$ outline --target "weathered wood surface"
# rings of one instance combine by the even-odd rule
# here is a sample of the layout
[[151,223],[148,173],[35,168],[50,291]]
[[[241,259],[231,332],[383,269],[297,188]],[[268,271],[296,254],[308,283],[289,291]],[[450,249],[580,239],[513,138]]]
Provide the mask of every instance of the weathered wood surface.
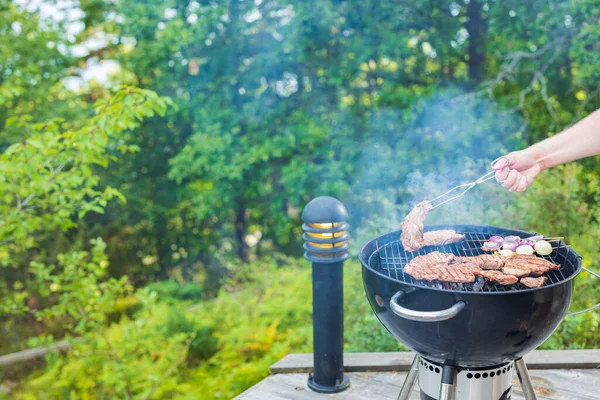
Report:
[[[236,400],[322,400],[327,398],[336,399],[359,400],[396,400],[406,375],[406,372],[355,372],[349,374],[352,387],[341,393],[329,395],[317,394],[306,387],[307,373],[279,374],[270,376],[237,397]],[[571,370],[535,370],[530,372],[539,400],[587,400],[600,399],[600,371],[589,369],[575,369]],[[518,400],[525,399],[515,375],[512,400]],[[418,400],[420,395],[416,384],[411,399]]]
[[66,351],[70,349],[71,345],[68,341],[64,340],[46,347],[40,347],[32,349],[25,350],[18,352],[6,355],[0,356],[0,367],[8,366],[16,363],[23,362],[42,357],[49,351]]
[[[414,353],[410,352],[404,352],[386,353],[382,352],[380,353],[344,353],[344,370],[348,372],[377,371],[408,371],[414,357]],[[313,366],[313,353],[308,354],[290,354],[284,357],[270,367],[270,372],[273,374],[281,373],[308,372],[312,370]]]
[[[600,350],[537,350],[525,356],[525,360],[529,369],[575,369],[596,368],[600,367]],[[344,353],[344,359],[345,371],[351,372],[374,371],[408,371],[415,353],[407,352],[394,352],[392,353]],[[313,363],[313,354],[289,354],[270,367],[270,372],[274,374],[283,373],[298,373],[312,371]]]

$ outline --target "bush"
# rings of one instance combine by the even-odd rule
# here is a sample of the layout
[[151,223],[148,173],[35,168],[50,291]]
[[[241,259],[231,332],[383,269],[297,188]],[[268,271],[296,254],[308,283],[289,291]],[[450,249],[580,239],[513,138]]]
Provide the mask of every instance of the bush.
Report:
[[146,286],[147,289],[151,291],[156,292],[158,299],[173,298],[177,298],[177,294],[179,290],[180,286],[174,281],[161,281],[157,282],[154,282]]
[[115,306],[113,310],[107,313],[107,318],[109,323],[118,322],[122,317],[132,318],[142,309],[142,305],[139,298],[135,296],[132,295],[117,299]]
[[188,362],[193,365],[199,361],[208,359],[218,351],[218,343],[217,339],[214,335],[214,327],[207,325],[203,325],[201,322],[193,320],[188,313],[184,312],[182,307],[173,307],[169,312],[165,326],[164,334],[164,338],[167,339],[179,333],[186,333],[191,335],[192,339],[188,355]]
[[164,300],[168,301],[173,299],[180,300],[194,300],[198,301],[202,298],[203,290],[202,286],[192,282],[180,286],[177,282],[171,281],[161,281],[152,283],[147,286],[148,289],[157,293],[159,300]]
[[168,305],[159,304],[144,310],[137,321],[125,320],[85,340],[75,340],[73,350],[65,356],[52,354],[47,357],[48,365],[43,373],[24,382],[22,390],[12,397],[18,399],[51,399],[66,398],[89,399],[93,398],[104,399],[130,398],[139,399],[173,398],[181,395],[186,389],[184,382],[185,361],[189,346],[190,334],[171,332],[167,338],[165,326],[172,311]]
[[203,293],[203,288],[199,285],[191,282],[187,283],[180,287],[177,293],[178,297],[183,300],[196,300],[196,301],[200,300]]

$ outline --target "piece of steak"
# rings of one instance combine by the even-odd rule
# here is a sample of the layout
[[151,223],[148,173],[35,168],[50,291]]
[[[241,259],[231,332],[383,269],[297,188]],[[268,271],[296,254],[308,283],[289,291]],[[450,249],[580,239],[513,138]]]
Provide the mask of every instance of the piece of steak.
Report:
[[544,285],[548,279],[546,276],[542,276],[535,278],[531,277],[527,277],[521,278],[520,282],[525,286],[531,288],[538,288]]
[[516,255],[508,258],[506,263],[510,265],[517,264],[528,266],[537,266],[544,267],[548,269],[556,269],[560,268],[560,264],[555,264],[549,260],[539,257],[535,255]]
[[421,266],[407,265],[403,271],[418,280],[425,280],[430,281],[437,280],[446,282],[461,283],[465,283],[474,282],[475,276],[470,270],[457,266],[451,266],[443,264],[434,264],[430,265],[419,265]]
[[454,255],[450,253],[443,253],[436,251],[430,253],[413,258],[407,265],[419,266],[423,265],[442,264],[447,264],[451,262],[455,259]]
[[503,270],[504,273],[511,274],[520,277],[531,275],[534,276],[539,276],[547,272],[551,269],[557,269],[561,265],[557,265],[545,259],[532,255],[515,255],[517,256],[508,257],[505,262]]
[[511,285],[517,283],[519,279],[515,275],[506,274],[500,271],[494,270],[481,270],[475,272],[475,275],[484,277],[490,281],[497,282],[502,285]]
[[505,264],[506,258],[496,254],[483,254],[478,256],[460,257],[456,257],[456,262],[469,262],[477,264],[480,268],[484,269],[493,270],[501,270]]
[[466,272],[474,273],[480,271],[481,271],[481,269],[476,263],[468,262],[456,262],[452,264],[450,264],[450,267],[455,268],[460,268],[461,271]]
[[413,208],[405,218],[401,224],[401,241],[405,250],[411,252],[419,250],[422,246],[424,231],[424,221],[428,213],[432,208],[431,204],[427,201],[422,201]]
[[473,282],[475,277],[472,271],[475,266],[471,264],[456,264],[448,265],[456,257],[452,254],[441,253],[436,251],[428,254],[416,257],[407,264],[404,268],[404,272],[419,280],[425,280],[430,281],[437,280],[458,283]]
[[532,270],[528,268],[518,267],[514,266],[516,267],[505,266],[502,270],[503,273],[508,275],[512,275],[520,278],[521,277],[525,277],[529,276],[532,272]]
[[449,244],[457,242],[465,238],[465,234],[460,234],[453,230],[439,230],[435,231],[424,232],[423,237],[422,246],[436,246]]

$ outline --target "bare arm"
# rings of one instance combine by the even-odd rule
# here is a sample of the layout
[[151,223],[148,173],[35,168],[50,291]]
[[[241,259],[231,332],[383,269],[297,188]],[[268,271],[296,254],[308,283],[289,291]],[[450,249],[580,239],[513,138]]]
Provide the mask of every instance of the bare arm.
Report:
[[497,179],[501,182],[504,187],[511,191],[521,192],[531,185],[536,176],[543,170],[575,160],[600,154],[600,111],[599,109],[570,128],[558,134],[533,145],[524,150],[511,153],[506,156],[508,163],[504,159],[499,161],[495,166]]
[[570,128],[537,144],[532,145],[529,149],[543,170],[572,161],[591,156],[600,154],[600,111],[599,109]]

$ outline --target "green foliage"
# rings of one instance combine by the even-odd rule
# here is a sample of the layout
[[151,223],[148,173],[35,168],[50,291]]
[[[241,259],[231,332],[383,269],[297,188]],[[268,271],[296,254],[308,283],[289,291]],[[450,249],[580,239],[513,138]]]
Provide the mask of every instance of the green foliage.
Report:
[[[274,263],[264,261],[251,264],[246,270],[242,287],[230,281],[231,292],[222,290],[218,297],[188,311],[183,311],[181,302],[157,303],[155,294],[147,289],[139,294],[143,299],[144,308],[134,321],[127,319],[96,334],[74,342],[75,349],[64,357],[50,357],[47,370],[25,383],[16,398],[54,398],[67,395],[78,398],[230,398],[268,374],[268,366],[289,352],[306,352],[310,350],[312,330],[310,319],[312,303],[305,298],[310,294],[310,271],[304,261],[301,265],[290,259],[285,268],[279,268]],[[281,307],[284,302],[289,306]]]
[[110,160],[118,159],[111,152],[111,146],[122,154],[139,149],[120,142],[120,136],[124,131],[136,128],[142,119],[164,113],[169,100],[159,97],[153,92],[132,88],[123,88],[107,99],[99,100],[95,106],[96,115],[84,126],[75,130],[63,129],[61,119],[40,123],[30,124],[27,117],[9,120],[9,125],[21,130],[24,141],[10,146],[0,157],[0,211],[3,216],[3,223],[0,227],[0,263],[4,266],[14,265],[17,261],[13,256],[36,246],[36,235],[46,230],[61,229],[65,230],[75,226],[74,216],[80,219],[91,211],[101,214],[109,199],[116,197],[126,201],[118,191],[110,187],[98,188],[99,178],[94,172],[93,166],[107,167]]
[[[53,103],[58,91],[56,87],[59,80],[65,76],[71,63],[69,57],[59,50],[59,44],[65,39],[62,35],[62,29],[58,29],[49,21],[24,10],[11,2],[3,1],[0,5],[0,35],[3,45],[0,51],[0,77],[0,128],[4,127],[8,109],[12,116],[39,113],[45,115],[48,108],[42,106],[50,98]],[[4,144],[12,142],[15,137],[1,137],[0,143]],[[36,115],[36,119],[41,116]]]
[[[0,156],[0,213],[3,219],[0,225],[0,266],[16,268],[28,260],[31,250],[38,247],[43,236],[49,232],[72,229],[88,212],[103,213],[108,201],[115,197],[126,200],[117,190],[108,186],[101,188],[95,166],[106,168],[110,160],[117,160],[114,150],[121,154],[137,150],[122,141],[120,137],[124,131],[136,128],[142,119],[164,113],[169,101],[150,91],[133,88],[121,88],[111,97],[97,101],[95,107],[96,115],[79,129],[68,129],[60,119],[52,120],[42,123],[30,123],[27,117],[9,119],[9,126],[22,132],[23,142],[11,145]],[[9,281],[13,288],[6,288],[2,309],[2,313],[18,313],[25,309],[26,288],[22,276],[28,276],[25,270],[19,280]],[[74,279],[73,274],[87,254],[80,252],[58,256],[59,265],[72,274],[65,279]],[[46,279],[50,279],[50,270],[39,263],[35,263],[36,272]],[[59,274],[55,285],[67,284],[70,289],[74,289],[70,282],[62,282]]]
[[[312,327],[310,320],[312,306],[307,296],[310,291],[310,272],[305,263],[301,267],[292,259],[284,268],[278,268],[274,263],[264,260],[245,267],[243,289],[230,294],[223,290],[215,300],[204,303],[193,312],[198,319],[213,326],[218,340],[219,351],[194,371],[190,383],[198,390],[189,392],[185,398],[196,398],[203,395],[207,398],[232,397],[268,374],[268,366],[286,354],[293,351],[308,351],[311,345]],[[227,370],[227,374],[222,374],[214,375],[217,370]],[[233,288],[234,282],[228,284]],[[290,306],[282,307],[282,303]]]
[[159,299],[172,298],[177,298],[177,296],[180,286],[177,282],[173,281],[158,281],[160,282],[155,282],[148,285],[147,289],[156,293]]
[[[585,181],[585,170],[579,164],[571,164],[563,167],[558,167],[542,173],[534,185],[521,196],[515,197],[509,213],[523,226],[535,231],[544,232],[552,232],[552,236],[564,237],[570,242],[581,236],[597,237],[599,232],[592,214],[596,208],[588,201],[590,193]],[[588,183],[588,187],[597,187],[599,182],[597,177],[588,175],[588,179],[593,179]]]
[[183,286],[174,281],[161,281],[152,283],[147,286],[148,289],[157,293],[159,299],[164,300],[170,299],[187,300],[192,300],[196,301],[202,298],[203,290],[202,286],[192,282],[185,283]]
[[168,339],[174,335],[181,333],[193,334],[188,354],[188,361],[192,364],[208,359],[218,351],[218,341],[214,334],[215,327],[208,325],[202,325],[198,326],[198,321],[193,319],[185,312],[180,308],[174,307],[169,313],[165,326],[164,338]]
[[142,304],[138,296],[136,296],[133,294],[132,294],[117,298],[114,305],[112,310],[107,312],[107,323],[117,322],[125,316],[128,318],[132,318],[142,309]]
[[[597,4],[590,0],[506,2],[338,1],[303,2],[294,0],[201,2],[82,0],[81,32],[73,33],[70,22],[53,20],[20,2],[0,2],[0,263],[0,314],[5,317],[2,349],[21,348],[15,336],[43,332],[31,345],[77,334],[73,351],[66,356],[51,355],[46,368],[28,379],[21,398],[230,398],[266,375],[268,366],[286,353],[311,351],[310,272],[305,262],[285,258],[302,255],[300,210],[313,197],[326,194],[341,198],[350,210],[354,249],[377,234],[396,228],[412,204],[482,175],[493,158],[553,134],[600,106]],[[490,223],[564,236],[591,269],[600,270],[596,258],[600,227],[600,179],[596,160],[546,172],[525,195],[513,196],[491,183],[474,188],[469,195],[430,214],[428,223]],[[364,298],[358,263],[347,262],[345,287],[346,351],[393,351],[402,349],[377,321]],[[568,317],[544,348],[574,348],[598,346],[598,312]],[[65,88],[85,67],[111,59],[122,67],[111,79],[112,93],[89,82],[75,91]],[[599,286],[583,273],[577,280],[572,310],[588,307],[600,297]],[[92,47],[78,46],[91,39]]]
[[[24,385],[19,398],[35,398],[47,384],[52,393],[68,393],[78,398],[126,395],[104,385],[111,377],[104,369],[115,368],[114,376],[129,380],[132,389],[132,398],[146,398],[150,381],[159,382],[153,398],[175,397],[185,399],[201,398],[212,399],[233,397],[268,375],[268,367],[286,354],[310,352],[312,347],[311,294],[310,267],[307,261],[290,259],[282,267],[265,260],[247,265],[238,281],[230,281],[215,299],[203,302],[192,309],[184,311],[184,304],[176,301],[155,304],[153,300],[147,301],[136,322],[126,319],[85,343],[77,343],[76,351],[65,358],[53,358],[51,366],[43,374]],[[377,320],[370,308],[364,294],[359,262],[349,260],[345,265],[344,297],[345,301],[345,352],[406,351]],[[541,347],[548,349],[594,347],[599,339],[598,330],[588,328],[598,326],[597,314],[567,317],[556,333]],[[591,301],[599,295],[597,285],[585,276],[577,279],[573,309]],[[106,335],[123,364],[116,363],[102,341],[102,335]],[[152,378],[164,373],[170,361],[172,366],[167,380]],[[90,376],[99,376],[101,380],[93,387],[86,387]],[[156,365],[145,358],[146,351],[155,355]],[[167,354],[167,348],[180,355]]]
[[165,306],[146,303],[147,308],[136,321],[125,320],[119,325],[115,325],[100,334],[76,341],[73,349],[66,357],[51,357],[45,373],[31,379],[27,383],[24,390],[15,397],[21,399],[81,398],[83,399],[102,398],[149,399],[171,398],[190,387],[175,372],[185,361],[192,337],[185,332],[176,333],[165,330],[170,312]]
[[106,245],[100,238],[92,241],[92,253],[82,252],[76,252],[69,254],[60,254],[57,258],[58,266],[51,265],[47,266],[37,262],[32,263],[31,270],[39,285],[39,294],[44,297],[57,297],[57,302],[36,313],[39,319],[56,317],[64,319],[65,327],[75,334],[80,335],[103,328],[106,322],[107,312],[115,308],[117,299],[131,290],[127,283],[127,278],[115,279],[116,278],[105,279],[108,262],[105,252]]

